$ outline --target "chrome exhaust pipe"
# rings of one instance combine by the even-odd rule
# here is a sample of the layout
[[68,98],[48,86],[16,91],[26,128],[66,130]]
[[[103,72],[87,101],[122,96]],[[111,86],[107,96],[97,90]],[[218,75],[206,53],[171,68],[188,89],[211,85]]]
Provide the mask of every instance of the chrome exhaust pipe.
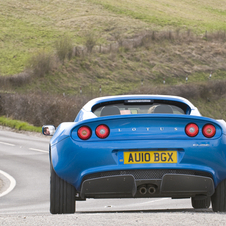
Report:
[[156,188],[154,186],[150,186],[149,188],[148,186],[148,193],[153,195],[156,191]]
[[145,195],[147,192],[147,188],[144,186],[143,186],[139,188],[139,191],[141,195]]

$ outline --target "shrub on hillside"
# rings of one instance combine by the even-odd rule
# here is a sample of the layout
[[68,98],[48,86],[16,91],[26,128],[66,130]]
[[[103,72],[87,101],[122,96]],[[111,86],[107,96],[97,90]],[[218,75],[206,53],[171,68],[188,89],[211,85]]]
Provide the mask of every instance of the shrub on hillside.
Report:
[[31,57],[29,61],[29,65],[28,67],[32,69],[34,76],[41,77],[42,77],[46,74],[50,72],[53,67],[53,55],[44,51],[41,51]]
[[16,87],[20,87],[24,85],[29,83],[31,80],[31,72],[29,71],[25,71],[23,72],[15,75],[9,76],[0,76],[0,88],[4,90],[5,90]]
[[70,60],[72,58],[73,54],[73,45],[71,37],[65,36],[63,37],[57,41],[55,45],[56,51],[56,53],[59,59],[63,64],[65,60],[68,59]]
[[95,34],[91,33],[88,33],[88,32],[84,34],[84,43],[86,47],[88,53],[91,53],[94,47],[97,43],[97,38]]
[[31,72],[27,71],[25,71],[19,74],[7,77],[6,79],[10,85],[12,85],[14,87],[20,87],[30,82],[31,78]]

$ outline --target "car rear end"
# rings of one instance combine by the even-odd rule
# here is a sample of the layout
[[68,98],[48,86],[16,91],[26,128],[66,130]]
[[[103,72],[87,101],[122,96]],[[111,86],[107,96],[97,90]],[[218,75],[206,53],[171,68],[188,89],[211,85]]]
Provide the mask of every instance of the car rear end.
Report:
[[112,198],[135,197],[172,197],[176,198],[193,197],[198,195],[209,196],[213,195],[217,185],[226,178],[226,149],[225,151],[226,138],[223,130],[220,124],[216,121],[211,119],[198,116],[161,114],[143,115],[130,115],[120,116],[109,116],[86,120],[78,123],[70,131],[70,136],[66,137],[61,141],[52,146],[51,154],[53,167],[58,175],[76,188],[78,199],[93,198]]

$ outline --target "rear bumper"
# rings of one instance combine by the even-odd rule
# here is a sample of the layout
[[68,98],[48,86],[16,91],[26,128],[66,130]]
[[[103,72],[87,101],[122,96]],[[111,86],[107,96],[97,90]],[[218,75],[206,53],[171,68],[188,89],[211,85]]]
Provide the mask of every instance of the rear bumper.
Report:
[[161,180],[150,180],[136,181],[133,175],[126,175],[112,176],[96,178],[88,179],[83,181],[80,194],[80,198],[84,199],[87,198],[125,198],[156,197],[170,197],[177,198],[192,197],[197,195],[201,195],[210,196],[214,193],[214,183],[212,178],[201,176],[192,175],[172,174],[165,174]]

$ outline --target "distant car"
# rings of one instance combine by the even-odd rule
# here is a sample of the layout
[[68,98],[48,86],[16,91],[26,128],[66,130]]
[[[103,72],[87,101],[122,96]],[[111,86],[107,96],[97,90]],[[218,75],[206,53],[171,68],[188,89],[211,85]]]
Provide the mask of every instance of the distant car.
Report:
[[226,212],[226,121],[202,117],[197,108],[186,99],[174,96],[152,95],[126,95],[124,96],[113,96],[97,98],[90,101],[82,108],[73,122],[65,122],[59,125],[54,134],[54,126],[43,126],[43,135],[49,129],[48,134],[53,136],[51,140],[49,149],[51,170],[50,201],[50,210],[51,214],[70,213],[75,213],[75,201],[85,200],[89,198],[154,198],[158,197],[191,198],[192,205],[195,209],[202,208],[209,208],[211,200],[213,212]]

